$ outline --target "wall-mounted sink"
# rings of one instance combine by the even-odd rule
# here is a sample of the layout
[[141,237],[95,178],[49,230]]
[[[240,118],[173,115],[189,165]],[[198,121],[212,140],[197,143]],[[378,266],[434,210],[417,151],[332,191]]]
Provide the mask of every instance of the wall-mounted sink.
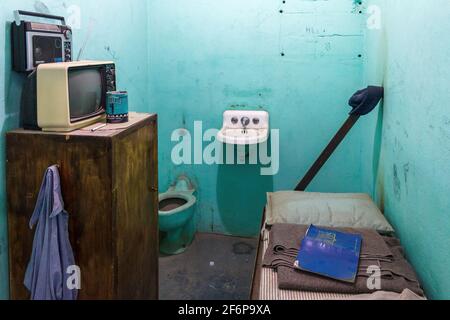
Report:
[[224,114],[223,128],[218,134],[218,140],[223,143],[237,145],[253,145],[263,143],[267,141],[269,137],[269,116],[268,112],[262,111],[226,111]]

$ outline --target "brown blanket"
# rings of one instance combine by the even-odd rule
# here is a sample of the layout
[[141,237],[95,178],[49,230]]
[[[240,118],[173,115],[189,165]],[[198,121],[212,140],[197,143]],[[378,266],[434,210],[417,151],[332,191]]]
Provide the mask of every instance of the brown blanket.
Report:
[[[316,275],[296,270],[291,267],[283,266],[278,267],[278,280],[279,288],[283,290],[296,290],[305,291],[334,293],[355,294],[372,293],[377,290],[370,290],[367,284],[368,278],[360,271],[355,284],[349,284],[337,281]],[[388,275],[383,270],[381,280],[381,290],[391,292],[401,293],[403,290],[408,289],[423,297],[423,292],[417,280],[411,280],[395,274]],[[412,271],[401,270],[401,273],[408,273],[413,272],[410,266],[405,266],[408,264],[403,257],[398,256],[396,260],[400,264],[393,263],[397,268],[402,269],[402,266]],[[415,279],[415,277],[410,276],[410,279]]]
[[411,291],[406,288],[401,294],[392,292],[380,291],[370,294],[357,295],[352,297],[352,300],[362,300],[366,301],[368,300],[377,301],[375,300],[382,301],[380,300],[389,301],[423,301],[427,299],[417,295]]
[[313,274],[296,270],[294,264],[302,241],[309,226],[278,224],[272,226],[269,247],[263,262],[264,267],[273,268],[278,271],[278,283],[280,289],[319,292],[353,294],[373,293],[375,291],[368,288],[367,281],[371,275],[367,273],[367,267],[374,265],[381,266],[381,290],[400,293],[408,289],[419,295],[424,295],[413,269],[405,258],[399,240],[394,238],[384,238],[375,231],[362,229],[338,228],[329,228],[335,230],[360,234],[363,236],[362,256],[356,283],[350,284],[330,279]]
[[[269,246],[263,262],[263,266],[270,268],[273,266],[273,260],[278,259],[282,256],[286,257],[290,257],[294,259],[298,256],[298,251],[309,226],[289,224],[276,224],[271,227]],[[361,253],[361,261],[392,261],[393,254],[383,239],[383,237],[373,230],[365,229],[337,228],[329,228],[332,230],[351,233],[360,234],[363,239]]]

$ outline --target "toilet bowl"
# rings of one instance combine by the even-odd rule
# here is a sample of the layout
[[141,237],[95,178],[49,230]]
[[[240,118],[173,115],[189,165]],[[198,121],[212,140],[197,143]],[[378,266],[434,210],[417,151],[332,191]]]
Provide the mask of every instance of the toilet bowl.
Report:
[[187,177],[183,176],[178,179],[175,185],[170,188],[167,192],[159,195],[159,229],[164,233],[160,243],[160,253],[168,255],[176,255],[184,252],[193,241],[195,234],[194,207],[196,203],[196,198],[194,195],[195,189],[190,181]]

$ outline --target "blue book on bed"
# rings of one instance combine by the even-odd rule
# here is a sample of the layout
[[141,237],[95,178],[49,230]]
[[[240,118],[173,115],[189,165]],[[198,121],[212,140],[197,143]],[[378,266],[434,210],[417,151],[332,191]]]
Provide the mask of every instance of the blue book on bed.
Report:
[[339,232],[317,227],[312,225],[309,229],[302,243],[296,263],[296,267],[300,270],[316,274],[340,281],[351,283],[355,283],[358,271],[362,244],[362,235]]

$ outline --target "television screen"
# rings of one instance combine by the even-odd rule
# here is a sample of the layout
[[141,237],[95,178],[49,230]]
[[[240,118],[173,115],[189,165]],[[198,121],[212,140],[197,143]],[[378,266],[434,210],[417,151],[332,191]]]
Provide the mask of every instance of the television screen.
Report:
[[73,122],[79,121],[94,115],[104,112],[105,107],[102,103],[102,91],[103,85],[101,68],[88,68],[84,69],[73,69],[69,71],[69,97],[71,120]]
[[62,46],[63,46],[61,38],[50,37],[46,36],[33,36],[33,48],[36,48],[33,52],[33,56],[34,66],[35,67],[40,64],[44,63],[63,62],[63,53]]

